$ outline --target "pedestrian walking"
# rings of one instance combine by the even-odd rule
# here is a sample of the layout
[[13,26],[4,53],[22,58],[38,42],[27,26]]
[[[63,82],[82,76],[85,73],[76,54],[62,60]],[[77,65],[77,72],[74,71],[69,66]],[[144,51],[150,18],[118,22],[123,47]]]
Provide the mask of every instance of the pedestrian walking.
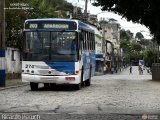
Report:
[[138,67],[139,74],[140,76],[143,72],[143,71],[140,65]]
[[141,69],[139,64],[138,66],[139,76],[141,74],[141,70],[139,69]]
[[141,66],[141,75],[143,75],[143,68]]
[[114,72],[114,68],[112,66],[111,70],[111,74],[115,73]]
[[129,69],[130,73],[131,75],[132,73],[132,67],[131,65]]

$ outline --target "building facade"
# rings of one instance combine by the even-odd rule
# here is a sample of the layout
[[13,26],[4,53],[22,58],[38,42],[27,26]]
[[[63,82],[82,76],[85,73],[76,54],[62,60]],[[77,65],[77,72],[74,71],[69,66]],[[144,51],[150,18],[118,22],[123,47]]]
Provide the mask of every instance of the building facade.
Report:
[[103,36],[101,32],[100,31],[100,26],[98,22],[97,16],[95,15],[89,15],[88,19],[88,23],[89,21],[91,28],[92,26],[92,30],[93,28],[95,32],[95,45],[96,61],[96,70],[95,68],[96,74],[100,74],[100,75],[105,73],[106,72],[106,68],[104,63],[105,59],[105,54],[103,50]]
[[121,63],[121,59],[120,55],[121,57],[120,41],[120,25],[115,19],[101,18],[100,19],[100,25],[102,29],[101,31],[103,35],[105,43],[104,51],[105,55],[105,61],[106,65],[107,73],[111,73],[116,72],[120,69]]

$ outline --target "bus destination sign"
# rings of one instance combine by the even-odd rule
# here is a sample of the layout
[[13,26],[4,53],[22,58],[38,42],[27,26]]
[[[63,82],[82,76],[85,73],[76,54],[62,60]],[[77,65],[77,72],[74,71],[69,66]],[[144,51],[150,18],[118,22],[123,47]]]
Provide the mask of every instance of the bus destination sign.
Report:
[[44,22],[38,22],[40,21],[37,22],[33,21],[35,22],[32,21],[28,21],[30,22],[26,22],[25,25],[25,29],[33,29],[31,30],[36,29],[45,29],[60,30],[65,30],[63,29],[68,30],[76,30],[77,29],[77,25],[76,22],[53,22],[55,23],[51,22],[46,22],[42,21]]
[[38,24],[29,24],[29,28],[32,29],[37,29],[38,28]]
[[67,24],[43,24],[43,28],[48,28],[51,29],[49,28],[58,29],[69,29],[69,25]]

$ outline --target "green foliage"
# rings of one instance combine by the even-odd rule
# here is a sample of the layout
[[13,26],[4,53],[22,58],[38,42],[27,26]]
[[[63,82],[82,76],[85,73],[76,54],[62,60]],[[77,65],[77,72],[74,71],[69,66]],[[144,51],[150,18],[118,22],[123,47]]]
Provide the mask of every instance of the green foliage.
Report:
[[143,34],[141,32],[137,32],[135,38],[138,38],[140,40],[144,38]]
[[120,29],[120,39],[123,40],[128,40],[128,41],[132,39],[133,35],[133,32],[132,34],[130,30],[125,31],[123,28],[121,31]]
[[93,4],[96,6],[101,6],[103,11],[104,10],[111,11],[117,13],[122,16],[126,18],[129,21],[131,21],[142,24],[149,28],[151,32],[155,37],[158,42],[160,41],[160,16],[160,11],[159,7],[160,3],[160,0],[95,0],[97,1]]
[[23,8],[17,9],[7,9],[5,10],[6,20],[6,25],[7,23],[6,30],[6,46],[8,47],[12,47],[19,48],[21,51],[22,49],[22,42],[23,40],[22,35],[22,31],[24,22],[26,19],[45,18],[52,18],[59,17],[66,18],[67,16],[66,11],[74,12],[73,11],[74,6],[70,3],[64,0],[5,0],[5,8],[14,7],[18,7],[16,6],[12,6],[12,4],[19,3],[26,3],[30,9],[21,9]]
[[120,49],[121,47],[124,51],[127,50],[128,46],[130,43],[129,41],[125,40],[121,40],[120,43]]
[[141,54],[142,46],[138,43],[133,43],[129,41],[125,40],[121,40],[120,42],[120,46],[123,50],[125,58],[126,59],[134,60],[138,60],[142,58],[142,52]]
[[[6,14],[6,43],[7,47],[12,47],[19,48],[21,51],[22,47],[21,48],[22,44],[22,40],[21,31],[23,27],[23,24],[26,18],[22,15],[26,13],[23,12],[23,10],[17,9],[7,9],[5,10]],[[12,6],[9,4],[14,3],[19,3],[19,0],[7,0],[5,1],[6,6],[4,7],[8,8]],[[23,3],[24,0],[22,0]]]
[[133,49],[138,52],[140,52],[142,50],[142,46],[138,43],[132,43]]
[[146,66],[149,67],[153,66],[152,65],[152,63],[154,63],[154,61],[156,58],[156,52],[152,49],[149,49],[145,50],[144,54],[143,54]]

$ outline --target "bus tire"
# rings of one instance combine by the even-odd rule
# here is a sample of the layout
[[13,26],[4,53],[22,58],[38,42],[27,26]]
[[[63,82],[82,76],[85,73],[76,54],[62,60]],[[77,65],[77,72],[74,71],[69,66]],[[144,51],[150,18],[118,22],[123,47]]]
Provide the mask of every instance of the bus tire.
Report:
[[44,87],[49,87],[50,86],[49,83],[44,83]]
[[77,84],[74,85],[75,90],[80,90],[81,88],[81,83]]
[[85,82],[85,86],[90,86],[91,84],[91,68],[90,71],[89,80],[88,78]]
[[85,83],[86,86],[90,86],[91,84],[91,78],[90,78],[86,80]]
[[32,91],[34,91],[38,90],[38,83],[36,83],[30,82],[30,87]]
[[50,87],[52,88],[56,87],[56,83],[50,83]]

